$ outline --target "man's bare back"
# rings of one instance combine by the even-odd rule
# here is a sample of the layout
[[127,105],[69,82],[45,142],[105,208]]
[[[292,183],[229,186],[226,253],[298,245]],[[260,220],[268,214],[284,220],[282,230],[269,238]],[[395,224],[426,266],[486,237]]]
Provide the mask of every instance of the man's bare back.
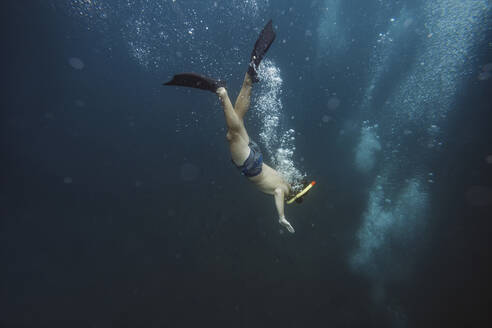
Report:
[[285,195],[289,195],[290,191],[290,186],[281,176],[278,172],[269,166],[263,162],[262,168],[262,172],[258,175],[254,177],[248,179],[261,191],[265,193],[270,195],[274,195],[276,189],[280,188]]

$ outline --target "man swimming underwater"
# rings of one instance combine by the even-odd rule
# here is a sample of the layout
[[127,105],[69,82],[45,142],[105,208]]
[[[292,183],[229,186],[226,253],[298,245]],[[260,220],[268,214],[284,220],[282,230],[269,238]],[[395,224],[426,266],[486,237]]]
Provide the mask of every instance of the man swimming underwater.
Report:
[[264,163],[261,151],[257,144],[251,140],[245,128],[243,119],[250,106],[251,93],[253,83],[259,82],[257,71],[259,64],[275,39],[275,35],[271,19],[262,30],[251,54],[251,60],[239,94],[233,107],[223,81],[219,81],[193,73],[184,73],[175,75],[172,80],[164,84],[191,87],[211,91],[218,95],[223,107],[228,130],[226,136],[229,144],[232,160],[235,165],[260,191],[274,196],[276,208],[278,213],[279,223],[292,233],[296,231],[286,219],[284,213],[284,201],[286,197],[294,193],[291,185],[275,170]]

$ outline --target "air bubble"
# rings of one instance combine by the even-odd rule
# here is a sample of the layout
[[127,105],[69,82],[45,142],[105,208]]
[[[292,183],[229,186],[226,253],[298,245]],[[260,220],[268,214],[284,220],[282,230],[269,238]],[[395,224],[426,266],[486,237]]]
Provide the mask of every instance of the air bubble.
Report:
[[327,105],[330,110],[335,110],[340,105],[340,101],[337,97],[333,97],[329,99]]
[[85,65],[81,59],[76,57],[73,57],[69,59],[69,64],[75,69],[79,70],[83,69]]

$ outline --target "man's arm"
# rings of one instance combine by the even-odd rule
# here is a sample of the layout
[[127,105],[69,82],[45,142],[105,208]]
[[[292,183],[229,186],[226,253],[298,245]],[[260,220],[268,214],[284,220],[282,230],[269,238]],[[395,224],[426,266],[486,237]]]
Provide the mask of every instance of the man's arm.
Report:
[[276,188],[274,194],[275,202],[277,210],[279,217],[279,223],[286,228],[289,232],[294,233],[295,231],[294,229],[289,222],[285,219],[284,210],[284,191],[280,188]]

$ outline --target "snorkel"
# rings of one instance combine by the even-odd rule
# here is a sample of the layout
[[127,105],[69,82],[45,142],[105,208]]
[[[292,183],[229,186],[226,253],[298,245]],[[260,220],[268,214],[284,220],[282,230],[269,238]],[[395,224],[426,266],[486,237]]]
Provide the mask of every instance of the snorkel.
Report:
[[294,202],[295,201],[298,203],[302,203],[303,199],[302,197],[306,194],[308,193],[308,192],[316,183],[317,182],[313,181],[306,186],[298,193],[293,197],[286,201],[287,204],[290,204]]

